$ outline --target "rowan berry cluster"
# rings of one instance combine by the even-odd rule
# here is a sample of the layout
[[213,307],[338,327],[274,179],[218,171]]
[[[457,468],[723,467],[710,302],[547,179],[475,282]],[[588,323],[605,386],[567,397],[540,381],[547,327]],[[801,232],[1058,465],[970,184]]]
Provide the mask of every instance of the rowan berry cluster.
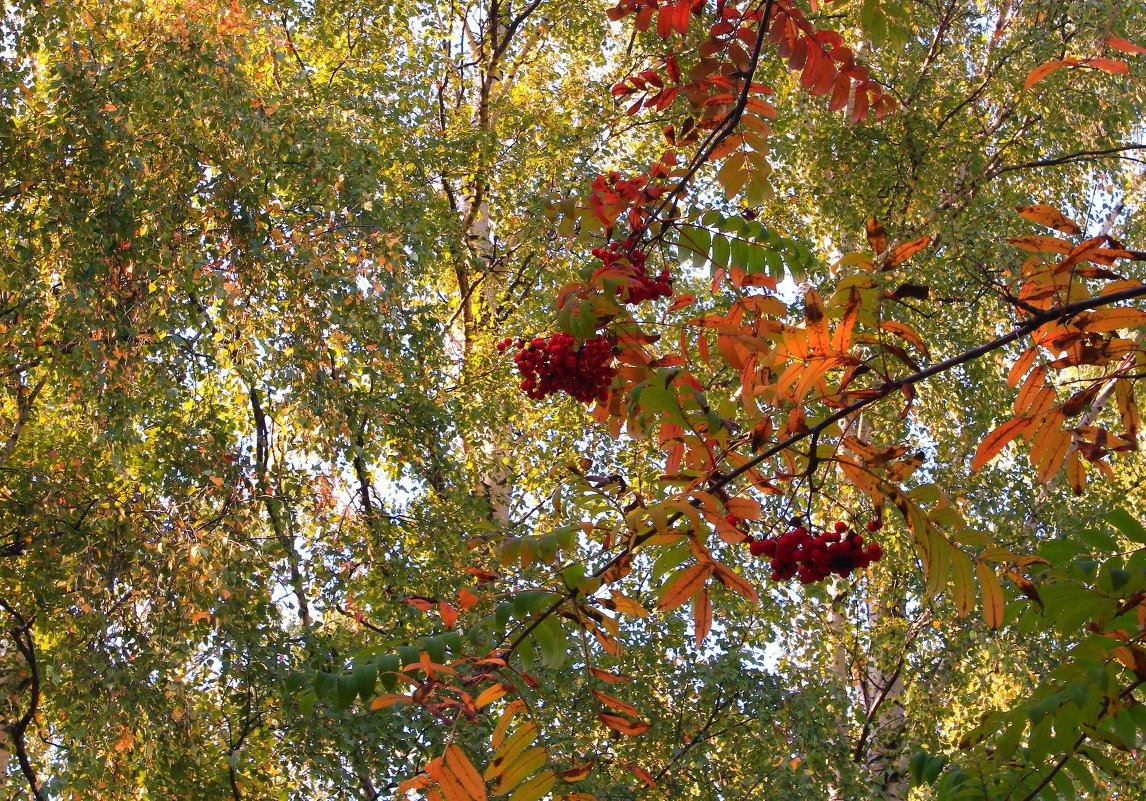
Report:
[[[839,521],[832,528],[817,536],[813,536],[801,524],[779,537],[755,540],[750,545],[750,552],[755,556],[766,556],[771,559],[772,581],[783,581],[795,576],[804,584],[820,581],[834,573],[843,577],[849,576],[851,571],[864,568],[882,557],[882,548],[874,542],[865,548],[863,533],[851,530],[847,523]],[[876,533],[883,525],[875,519],[867,524],[868,533]]]
[[[630,247],[631,242],[625,242],[625,250],[615,241],[606,248],[595,248],[591,252],[594,257],[601,259],[606,268],[617,269],[626,272],[636,283],[632,285],[618,287],[617,293],[623,303],[635,304],[672,295],[672,280],[667,269],[662,269],[655,277],[649,273],[645,264],[647,255]],[[627,260],[628,265],[622,264]]]
[[530,341],[506,339],[497,344],[497,349],[503,352],[513,343],[519,349],[513,358],[523,379],[519,386],[529,398],[537,400],[555,392],[564,391],[581,403],[606,402],[609,387],[617,371],[610,365],[613,359],[612,347],[604,336],[596,336],[577,345],[577,340],[569,334],[557,333],[544,338],[536,338]]

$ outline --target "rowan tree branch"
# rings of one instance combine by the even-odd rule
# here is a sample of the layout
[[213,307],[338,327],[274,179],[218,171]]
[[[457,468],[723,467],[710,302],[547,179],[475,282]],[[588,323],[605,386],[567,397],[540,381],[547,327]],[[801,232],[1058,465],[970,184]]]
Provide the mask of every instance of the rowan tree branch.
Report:
[[[951,370],[1002,348],[1037,330],[1045,324],[1056,320],[1065,321],[1087,311],[1120,302],[1146,296],[1146,286],[1140,286],[1048,309],[1017,325],[1008,333],[916,372],[886,381],[871,395],[855,401],[839,409],[815,424],[776,443],[719,478],[708,487],[708,492],[716,492],[770,458],[811,437],[817,436],[836,423],[906,387]],[[577,589],[569,589],[528,624],[506,649],[507,655],[516,650],[529,634],[577,593]],[[630,539],[627,546],[593,573],[592,577],[598,578],[619,565],[626,556],[657,533],[657,527],[653,527]],[[668,518],[665,525],[670,527],[684,516],[679,512]]]

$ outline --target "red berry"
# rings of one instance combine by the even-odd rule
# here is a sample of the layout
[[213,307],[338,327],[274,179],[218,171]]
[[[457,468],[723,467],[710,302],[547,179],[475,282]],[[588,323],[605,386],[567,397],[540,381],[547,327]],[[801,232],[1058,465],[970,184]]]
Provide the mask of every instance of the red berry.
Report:
[[767,550],[767,546],[764,540],[752,541],[749,547],[750,555],[757,556],[761,556],[765,554]]

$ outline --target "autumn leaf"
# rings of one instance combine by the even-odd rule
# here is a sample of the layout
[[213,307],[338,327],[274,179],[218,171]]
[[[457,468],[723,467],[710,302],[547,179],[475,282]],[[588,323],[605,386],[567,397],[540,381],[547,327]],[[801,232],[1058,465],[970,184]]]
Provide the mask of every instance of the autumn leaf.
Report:
[[1033,419],[1024,417],[1010,420],[998,426],[988,434],[980,444],[972,461],[970,469],[972,473],[976,472],[1000,452],[1002,448],[1031,425]]
[[1017,207],[1018,213],[1025,218],[1037,223],[1069,235],[1078,235],[1082,233],[1082,229],[1074,222],[1053,207],[1047,205],[1038,204],[1038,205]]
[[650,728],[650,724],[640,721],[631,721],[617,715],[613,715],[608,713],[599,713],[598,718],[607,726],[611,729],[627,736],[638,736],[647,732]]
[[639,716],[639,710],[635,707],[619,700],[597,689],[593,689],[592,694],[599,700],[607,706],[623,714],[635,717]]
[[1024,83],[1024,90],[1028,90],[1052,72],[1064,67],[1075,66],[1085,66],[1119,74],[1127,74],[1130,70],[1125,62],[1098,57],[1090,58],[1069,57],[1069,58],[1051,61],[1037,67],[1029,73]]
[[452,744],[446,747],[445,754],[441,760],[435,760],[426,765],[426,771],[437,785],[446,801],[485,801],[487,795],[484,781],[458,745]]
[[711,630],[712,624],[712,606],[708,590],[702,590],[692,599],[694,628],[694,638],[695,644],[699,648]]
[[1107,45],[1123,52],[1135,54],[1146,54],[1146,48],[1128,40],[1116,37],[1110,37],[1105,40]]
[[882,224],[874,217],[869,217],[865,227],[869,246],[876,257],[880,256],[886,249],[888,244],[888,240],[886,232]]
[[926,248],[931,241],[931,235],[926,235],[916,240],[899,245],[893,250],[887,260],[885,269],[892,269],[902,264],[916,254]]
[[685,569],[669,584],[662,589],[660,600],[657,607],[658,611],[667,611],[677,608],[700,591],[713,571],[713,563],[693,564]]

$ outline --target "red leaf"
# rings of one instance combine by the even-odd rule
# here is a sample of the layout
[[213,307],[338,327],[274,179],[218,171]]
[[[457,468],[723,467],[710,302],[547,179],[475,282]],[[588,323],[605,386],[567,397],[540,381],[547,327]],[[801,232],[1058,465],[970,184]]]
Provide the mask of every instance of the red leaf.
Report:
[[675,10],[670,4],[660,7],[657,18],[656,29],[657,38],[666,39],[670,38],[673,28],[674,22]]

